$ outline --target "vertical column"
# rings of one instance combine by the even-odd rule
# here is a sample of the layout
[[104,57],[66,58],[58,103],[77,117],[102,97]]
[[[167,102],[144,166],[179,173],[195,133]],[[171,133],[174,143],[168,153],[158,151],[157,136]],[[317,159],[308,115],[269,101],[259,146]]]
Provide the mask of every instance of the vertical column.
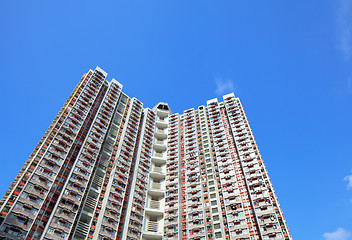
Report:
[[198,109],[197,125],[199,136],[199,145],[202,147],[200,153],[200,158],[202,170],[202,177],[201,175],[202,182],[205,210],[204,208],[205,216],[205,222],[204,226],[206,227],[206,239],[215,239],[214,232],[214,222],[219,221],[215,215],[214,221],[212,217],[211,200],[212,198],[214,207],[214,201],[213,188],[212,193],[211,199],[209,193],[210,189],[209,188],[214,185],[214,174],[213,172],[214,168],[212,162],[211,143],[210,138],[208,132],[208,127],[205,107],[201,105]]
[[134,98],[128,102],[128,111],[125,118],[126,122],[122,131],[121,138],[119,142],[117,150],[113,153],[115,159],[108,182],[106,185],[106,189],[101,207],[99,206],[100,213],[96,220],[96,228],[93,235],[93,239],[113,239],[120,238],[124,225],[127,206],[130,194],[131,184],[131,176],[133,176],[134,172],[136,157],[136,153],[138,146],[139,127],[142,115],[142,105],[140,101]]
[[155,124],[156,117],[154,112],[149,109],[144,109],[144,115],[143,122],[141,132],[141,136],[140,140],[138,144],[139,146],[136,161],[136,170],[131,180],[131,189],[129,201],[127,208],[125,220],[125,224],[122,235],[120,239],[135,240],[141,239],[142,235],[142,230],[143,218],[137,216],[136,214],[143,217],[146,206],[146,202],[147,192],[149,181],[149,174],[151,170],[151,162],[152,146]]
[[224,174],[232,177],[233,173],[228,170],[223,171],[223,165],[229,158],[228,153],[228,149],[227,145],[222,144],[227,141],[224,132],[224,128],[221,121],[221,117],[219,109],[219,105],[217,99],[212,99],[214,100],[207,101],[207,121],[210,140],[210,144],[211,148],[210,150],[212,171],[207,170],[210,175],[212,173],[211,178],[208,182],[211,206],[212,222],[214,234],[214,239],[228,239],[229,237],[228,225],[226,216],[226,212],[224,204],[224,198],[222,190],[222,183],[224,180]]
[[179,172],[180,172],[179,160],[180,158],[179,154],[180,146],[179,140],[180,136],[179,125],[179,114],[174,114],[169,117],[168,145],[166,172],[166,197],[165,206],[164,229],[164,238],[170,240],[174,240],[179,239],[180,219],[179,215],[180,211],[180,193],[181,195],[180,186],[181,186],[179,182],[180,178]]
[[200,183],[202,199],[203,207],[203,216],[205,216],[202,221],[193,222],[194,225],[197,226],[198,234],[199,236],[194,237],[195,240],[199,239],[207,239],[208,235],[208,227],[211,221],[210,220],[211,211],[209,199],[209,192],[207,186],[207,177],[205,161],[204,150],[204,146],[202,136],[201,121],[204,121],[204,107],[202,106],[195,111],[196,130],[197,134],[198,152],[198,162],[200,170],[200,175],[201,185]]
[[239,158],[229,122],[223,103],[222,103],[220,108],[221,122],[224,128],[225,140],[219,143],[219,152],[225,152],[229,154],[229,158],[222,159],[221,164],[219,161],[219,169],[222,174],[220,174],[221,179],[222,191],[224,198],[224,203],[231,239],[236,239],[238,236],[256,239],[258,238],[258,232],[251,232],[250,228],[256,224],[251,205],[248,191],[240,163]]
[[183,220],[182,224],[183,238],[190,239],[204,239],[205,233],[205,228],[203,227],[205,220],[203,201],[204,202],[202,191],[201,171],[199,161],[199,155],[196,120],[194,108],[185,111],[183,115],[184,123],[183,133],[184,139],[184,150],[183,159],[185,168],[181,170],[184,174],[184,179],[182,187],[184,190],[183,194],[184,198],[182,202]]
[[156,118],[153,148],[153,153],[151,161],[151,170],[149,174],[149,181],[150,183],[146,200],[146,208],[144,214],[144,226],[142,239],[162,239],[164,232],[164,217],[165,195],[165,184],[166,162],[167,145],[168,123],[168,117],[170,113],[168,106],[162,103],[160,103],[152,109],[156,112]]
[[[104,239],[102,238],[111,239],[116,235],[117,230],[106,226],[105,230],[107,236],[98,235],[101,227],[98,223],[98,220],[103,218],[105,214],[115,222],[118,222],[121,212],[122,205],[119,200],[122,199],[123,190],[116,185],[114,199],[109,199],[110,193],[105,193],[112,188],[111,184],[114,179],[114,171],[118,153],[122,140],[122,134],[125,128],[127,116],[130,108],[130,98],[121,92],[121,97],[115,112],[114,118],[110,127],[108,138],[112,138],[112,147],[109,139],[104,145],[103,150],[100,155],[100,160],[101,164],[99,168],[107,172],[102,176],[103,180],[100,184],[97,180],[92,186],[92,194],[87,199],[83,209],[89,213],[93,210],[92,214],[93,218],[91,222],[88,239]],[[78,222],[74,235],[77,238],[87,233],[82,228],[80,222],[86,223],[84,218]],[[123,169],[126,171],[128,169],[127,166]],[[102,183],[103,187],[99,188]],[[96,198],[99,202],[95,202]]]

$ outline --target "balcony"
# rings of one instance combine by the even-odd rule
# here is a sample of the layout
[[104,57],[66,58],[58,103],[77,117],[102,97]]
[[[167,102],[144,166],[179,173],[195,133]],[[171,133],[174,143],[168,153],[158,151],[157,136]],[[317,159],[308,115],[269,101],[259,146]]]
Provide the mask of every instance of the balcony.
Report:
[[165,109],[164,111],[164,109],[160,109],[158,108],[156,112],[158,116],[162,119],[166,118],[167,116],[168,118],[169,112],[169,111]]
[[168,125],[167,121],[166,121],[163,119],[158,119],[156,122],[156,124],[157,128],[162,129],[164,129],[168,127]]
[[158,152],[163,152],[167,150],[167,149],[166,145],[163,145],[158,143],[154,143],[153,145],[153,149],[157,151]]
[[[268,235],[270,237],[275,237],[276,235],[280,235],[280,228],[274,224],[268,224],[263,227],[261,227],[261,232],[262,230],[263,235]],[[277,237],[276,239],[278,239]]]
[[[10,224],[25,230],[29,230],[30,227],[33,221],[33,220],[28,218],[28,216],[20,214],[10,213],[7,218],[6,221],[6,223]],[[12,239],[14,238],[10,238],[8,239]]]
[[152,157],[152,162],[159,164],[166,164],[166,154],[159,152],[154,152],[153,156]]
[[150,209],[161,210],[160,207],[160,201],[156,200],[150,200],[149,203],[149,207]]
[[161,140],[155,139],[157,140],[153,143],[160,145],[164,145],[167,143],[163,140]]
[[82,235],[85,236],[87,235],[90,227],[88,224],[82,222],[78,222],[76,230],[76,234],[74,235],[77,235],[77,233]]
[[157,164],[153,165],[152,172],[158,173],[161,174],[165,174],[165,166],[164,168],[165,164],[164,166],[156,165]]
[[103,178],[101,176],[97,175],[95,175],[95,178],[94,176],[92,183],[92,187],[91,185],[92,189],[93,189],[97,191],[99,191],[101,187],[103,182]]
[[167,134],[166,130],[161,129],[157,129],[154,134],[157,139],[162,140],[163,140],[167,138]]
[[157,190],[161,190],[162,185],[161,184],[160,182],[151,182],[151,186],[150,187]]
[[142,239],[149,239],[147,240],[156,239],[161,240],[163,236],[162,227],[162,219],[159,217],[148,215],[144,225],[144,230]]
[[29,204],[25,204],[21,203],[18,202],[16,206],[14,207],[12,212],[18,215],[26,216],[30,219],[34,219],[38,210]]
[[147,223],[147,230],[153,232],[158,232],[158,222],[156,221],[149,220]]
[[164,181],[165,179],[165,173],[152,171],[150,172],[150,176],[153,180],[154,181],[161,182],[159,181]]

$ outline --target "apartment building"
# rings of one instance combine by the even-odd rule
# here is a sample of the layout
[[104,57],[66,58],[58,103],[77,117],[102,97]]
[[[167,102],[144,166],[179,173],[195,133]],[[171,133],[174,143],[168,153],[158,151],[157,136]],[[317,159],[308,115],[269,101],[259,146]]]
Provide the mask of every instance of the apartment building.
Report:
[[230,240],[275,239],[292,239],[284,217],[240,100],[232,94],[225,95],[220,103],[217,99],[207,100],[206,105],[186,110],[182,113],[173,113],[167,103],[161,102],[151,109],[143,106],[142,102],[125,94],[120,83],[113,79],[109,82],[106,73],[98,67],[84,75],[12,183],[0,202],[0,239],[89,239],[168,240],[185,239],[198,240],[225,239]]

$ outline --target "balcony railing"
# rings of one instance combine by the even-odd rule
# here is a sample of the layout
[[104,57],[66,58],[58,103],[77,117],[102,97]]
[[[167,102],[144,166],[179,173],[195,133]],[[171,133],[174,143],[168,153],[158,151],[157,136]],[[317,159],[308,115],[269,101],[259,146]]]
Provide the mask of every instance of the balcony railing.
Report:
[[160,209],[160,202],[156,200],[150,200],[149,204],[149,208],[154,209],[160,210],[158,209]]
[[153,169],[153,171],[158,173],[162,173],[162,168],[157,166],[154,166]]
[[158,232],[158,222],[156,221],[149,220],[147,224],[147,231],[154,232]]
[[161,189],[161,184],[156,182],[152,182],[151,185],[152,188],[157,189]]
[[155,155],[156,157],[163,158],[165,156],[161,153],[156,152]]
[[163,130],[159,129],[158,128],[156,132],[161,134],[165,134],[167,133]]
[[164,145],[164,141],[158,140],[156,140],[155,143],[157,144]]

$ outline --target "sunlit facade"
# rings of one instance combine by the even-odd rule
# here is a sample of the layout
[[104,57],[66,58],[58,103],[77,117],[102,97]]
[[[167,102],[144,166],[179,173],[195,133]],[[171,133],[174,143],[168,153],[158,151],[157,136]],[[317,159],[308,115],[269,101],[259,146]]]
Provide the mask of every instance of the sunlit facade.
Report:
[[188,239],[196,240],[225,239],[249,240],[254,239],[292,239],[272,185],[240,101],[234,94],[225,95],[220,103],[217,99],[208,100],[206,105],[186,110],[181,114],[172,112],[167,103],[161,102],[153,108],[144,108],[143,103],[126,95],[122,90],[122,85],[114,79],[106,81],[107,74],[98,67],[84,75],[22,168],[0,202],[0,239],[92,239],[165,240]]

